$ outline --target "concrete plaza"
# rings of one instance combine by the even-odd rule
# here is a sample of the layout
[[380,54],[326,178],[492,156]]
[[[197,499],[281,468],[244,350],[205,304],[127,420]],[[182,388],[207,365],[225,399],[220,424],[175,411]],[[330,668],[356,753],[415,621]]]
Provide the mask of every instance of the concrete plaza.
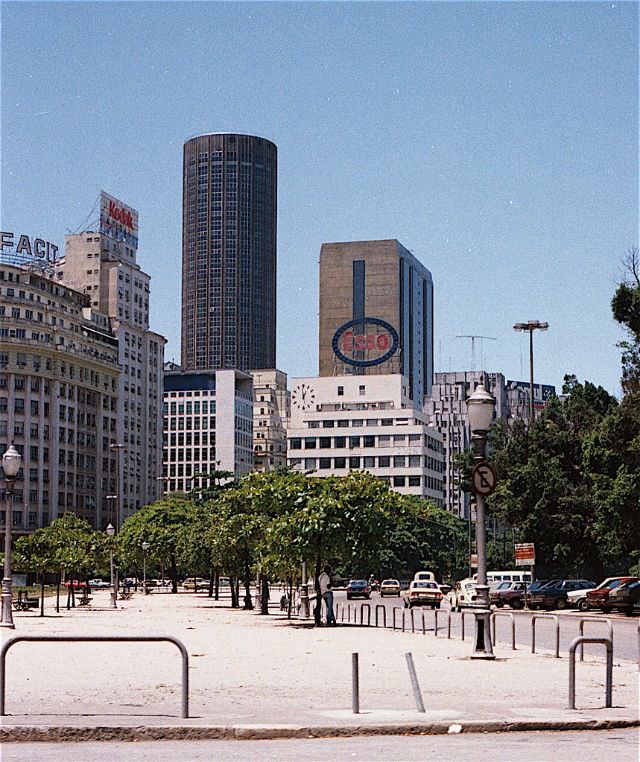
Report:
[[[472,643],[435,636],[352,626],[314,628],[289,621],[273,612],[267,617],[228,608],[228,601],[214,602],[203,594],[138,593],[114,610],[108,609],[108,592],[94,592],[93,606],[40,618],[34,614],[17,614],[15,635],[117,635],[170,634],[184,641],[190,657],[190,720],[180,720],[180,657],[174,645],[157,643],[19,643],[7,655],[7,714],[1,728],[10,739],[18,728],[134,728],[235,728],[235,737],[248,736],[292,734],[292,728],[335,729],[336,734],[379,726],[414,726],[416,730],[460,725],[463,731],[479,723],[489,729],[532,723],[565,727],[569,723],[619,721],[632,722],[638,719],[638,665],[617,658],[614,662],[613,708],[604,709],[604,659],[587,658],[577,665],[577,711],[568,710],[568,661],[498,644],[494,663],[468,659]],[[412,651],[427,713],[416,711],[404,654]],[[351,652],[360,653],[360,715],[351,712]]]

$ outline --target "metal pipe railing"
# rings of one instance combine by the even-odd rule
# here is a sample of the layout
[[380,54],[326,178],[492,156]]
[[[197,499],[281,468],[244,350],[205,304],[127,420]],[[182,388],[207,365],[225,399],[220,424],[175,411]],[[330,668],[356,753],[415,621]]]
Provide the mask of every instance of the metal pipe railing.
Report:
[[365,606],[367,609],[368,616],[367,619],[367,626],[371,626],[371,605],[368,603],[362,603],[360,609],[360,625],[363,626],[364,616],[364,612]]
[[378,627],[378,615],[379,609],[381,609],[383,613],[383,627],[386,628],[386,607],[382,604],[377,604],[375,607],[375,626]]
[[[581,617],[579,621],[579,635],[582,636],[584,635],[584,622],[591,622],[602,623],[606,622],[608,627],[608,636],[613,646],[613,622],[609,619],[600,619],[592,617]],[[584,661],[584,649],[582,644],[580,650],[580,661]]]
[[531,653],[535,655],[536,641],[536,633],[535,624],[538,619],[552,619],[555,623],[555,657],[560,658],[559,650],[560,638],[560,628],[558,616],[549,614],[532,614],[531,617],[532,642],[531,649]]
[[569,708],[575,710],[575,651],[579,644],[582,648],[583,643],[603,644],[606,648],[606,666],[605,689],[605,704],[606,708],[612,707],[612,687],[613,665],[613,642],[608,638],[596,638],[580,636],[573,640],[569,647]]
[[147,635],[135,636],[101,635],[86,636],[78,635],[21,635],[9,639],[5,642],[0,650],[0,716],[5,716],[6,666],[6,656],[10,648],[20,642],[63,642],[67,643],[88,642],[168,642],[174,644],[180,651],[182,659],[182,689],[181,718],[189,718],[189,692],[188,653],[183,643],[175,637],[166,635]]
[[515,618],[513,613],[509,612],[497,611],[493,611],[491,617],[491,621],[493,626],[493,630],[492,641],[494,645],[496,642],[496,617],[501,616],[506,616],[510,618],[511,622],[511,630],[512,650],[516,650],[516,631]]

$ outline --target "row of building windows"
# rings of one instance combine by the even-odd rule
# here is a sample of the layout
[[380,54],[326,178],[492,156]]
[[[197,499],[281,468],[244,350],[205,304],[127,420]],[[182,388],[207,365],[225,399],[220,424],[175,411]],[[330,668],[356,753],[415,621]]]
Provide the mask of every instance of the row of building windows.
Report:
[[385,435],[361,435],[326,437],[293,437],[288,440],[289,448],[293,450],[306,449],[304,450],[342,448],[356,449],[362,447],[396,447],[405,446],[420,447],[424,446],[436,452],[441,452],[441,448],[437,446],[441,443],[432,436],[417,434]]
[[424,468],[439,472],[442,471],[442,464],[427,456],[413,455],[409,456],[356,456],[328,458],[322,458],[290,459],[290,464],[295,465],[304,462],[306,468],[315,468],[315,466],[308,466],[305,464],[318,462],[321,469],[330,468],[332,463],[334,468],[391,468]]

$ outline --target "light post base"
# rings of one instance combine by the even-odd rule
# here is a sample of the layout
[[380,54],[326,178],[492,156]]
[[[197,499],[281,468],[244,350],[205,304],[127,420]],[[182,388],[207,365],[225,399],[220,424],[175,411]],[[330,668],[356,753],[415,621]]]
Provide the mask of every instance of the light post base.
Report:
[[474,635],[474,649],[471,655],[472,659],[494,660],[496,658],[492,648],[490,622],[491,610],[482,608],[474,611],[475,622]]
[[15,629],[15,625],[13,621],[12,612],[12,579],[9,577],[4,577],[2,581],[2,593],[1,597],[2,601],[2,615],[0,623],[0,627],[10,629]]
[[111,599],[111,608],[117,609],[117,592],[115,591],[111,591],[110,595]]

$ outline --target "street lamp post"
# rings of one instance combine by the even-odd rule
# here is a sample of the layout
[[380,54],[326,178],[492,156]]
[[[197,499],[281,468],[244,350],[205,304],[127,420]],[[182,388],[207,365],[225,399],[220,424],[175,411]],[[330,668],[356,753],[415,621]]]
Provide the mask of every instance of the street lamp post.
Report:
[[114,583],[115,582],[113,556],[113,545],[112,541],[115,534],[115,528],[111,523],[106,527],[106,532],[110,539],[110,570],[111,600],[111,608],[117,608],[117,590]]
[[147,552],[150,546],[148,542],[144,541],[142,544],[143,554],[143,589],[144,595],[148,595],[147,581],[146,568]]
[[0,627],[15,628],[12,616],[12,589],[11,566],[11,537],[12,503],[14,485],[22,463],[22,457],[12,443],[2,456],[3,471],[6,483],[5,502],[5,536],[4,559],[4,574],[2,582],[2,610]]
[[[493,419],[495,400],[480,383],[467,401],[468,416],[472,435],[472,444],[474,451],[474,491],[476,495],[476,541],[477,563],[477,604],[474,610],[475,622],[474,649],[471,658],[491,660],[495,658],[491,643],[489,589],[487,582],[486,522],[484,496],[488,493],[485,488],[485,483],[492,470],[485,461],[485,451],[487,439],[487,433]],[[481,478],[476,479],[477,472]]]
[[524,323],[517,323],[512,327],[517,331],[529,331],[530,365],[530,398],[529,403],[530,423],[534,420],[535,409],[534,408],[534,372],[533,349],[533,332],[536,330],[546,331],[550,327],[548,323],[535,320]]

